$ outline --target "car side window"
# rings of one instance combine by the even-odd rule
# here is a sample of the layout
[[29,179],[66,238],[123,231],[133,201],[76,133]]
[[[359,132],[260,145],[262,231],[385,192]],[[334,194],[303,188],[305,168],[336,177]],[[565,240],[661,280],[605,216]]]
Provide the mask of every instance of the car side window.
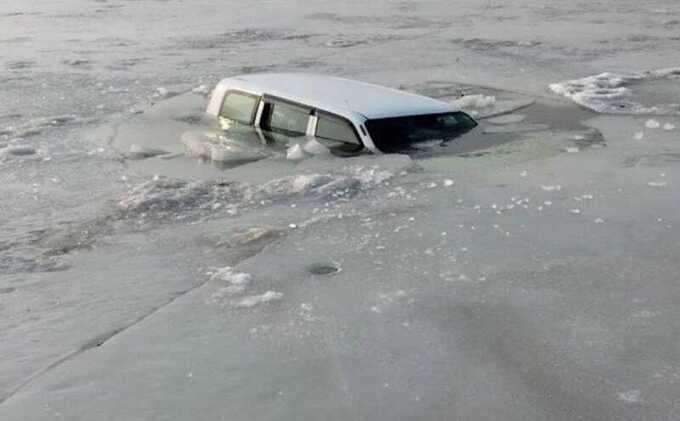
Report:
[[316,133],[316,137],[323,139],[339,142],[362,145],[351,123],[346,120],[324,113],[319,113],[317,122]]
[[246,124],[252,124],[256,107],[259,101],[259,97],[239,92],[231,91],[225,96],[220,113],[220,117]]
[[306,134],[307,127],[310,115],[310,109],[285,102],[274,101],[270,103],[268,115],[265,118],[263,128],[276,132],[280,132],[289,136],[302,136]]

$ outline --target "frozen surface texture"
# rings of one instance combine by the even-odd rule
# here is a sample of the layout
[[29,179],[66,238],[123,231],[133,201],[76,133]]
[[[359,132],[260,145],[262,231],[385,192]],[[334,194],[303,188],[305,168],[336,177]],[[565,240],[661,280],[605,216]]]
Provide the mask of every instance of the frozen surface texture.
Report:
[[[538,1],[300,1],[7,0],[0,12],[0,421],[81,420],[511,420],[677,420],[680,416],[680,213],[680,78],[680,4],[673,0]],[[276,147],[223,134],[202,114],[211,88],[223,76],[262,71],[305,71],[360,79],[460,102],[480,119],[480,127],[452,141],[432,140],[395,155],[337,158],[309,139]]]

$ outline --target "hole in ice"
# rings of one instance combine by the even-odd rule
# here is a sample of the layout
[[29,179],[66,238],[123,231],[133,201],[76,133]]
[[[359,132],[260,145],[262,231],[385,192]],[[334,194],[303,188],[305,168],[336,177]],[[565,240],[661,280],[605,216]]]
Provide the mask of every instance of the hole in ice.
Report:
[[329,275],[340,272],[342,270],[338,264],[330,262],[323,262],[321,263],[316,263],[312,264],[309,268],[309,272],[315,275]]

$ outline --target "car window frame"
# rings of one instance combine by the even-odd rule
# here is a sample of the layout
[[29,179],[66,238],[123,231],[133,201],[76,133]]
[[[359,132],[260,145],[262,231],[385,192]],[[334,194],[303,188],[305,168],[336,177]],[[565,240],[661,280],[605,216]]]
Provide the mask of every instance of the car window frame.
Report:
[[347,118],[334,113],[319,109],[315,109],[315,114],[317,118],[315,124],[313,134],[316,137],[323,139],[339,142],[348,143],[352,142],[344,142],[340,140],[323,137],[317,135],[319,121],[319,117],[325,115],[332,118],[343,121],[349,125],[357,141],[356,145],[365,146],[359,133],[355,125],[351,120]]
[[[219,110],[218,114],[218,118],[222,118],[234,121],[240,124],[248,125],[253,127],[257,113],[260,107],[260,103],[263,99],[263,96],[244,91],[237,89],[228,89],[224,94]],[[250,122],[244,122],[227,117],[222,114],[222,110],[227,99],[230,94],[237,94],[243,96],[251,97],[256,99],[256,101],[251,112],[250,118]]]
[[[267,104],[275,106],[277,102],[307,110],[307,123],[304,131],[301,136],[305,136],[309,134],[308,129],[312,117],[315,116],[316,108],[309,105],[292,100],[264,93],[261,97],[262,102],[266,105]],[[270,108],[269,115],[264,115],[264,113],[260,116],[259,127],[263,130],[269,131],[275,133],[281,133],[285,135],[288,135],[282,132],[288,131],[286,129],[274,128],[271,127],[271,113],[274,108]],[[263,124],[266,120],[268,127],[264,127]]]

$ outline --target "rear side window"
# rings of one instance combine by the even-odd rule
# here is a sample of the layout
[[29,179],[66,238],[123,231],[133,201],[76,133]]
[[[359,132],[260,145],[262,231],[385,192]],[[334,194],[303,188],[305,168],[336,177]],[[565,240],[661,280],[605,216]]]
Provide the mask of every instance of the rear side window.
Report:
[[352,125],[346,120],[323,113],[319,113],[317,122],[316,137],[327,140],[345,143],[349,143],[361,145],[359,138],[358,138]]
[[219,116],[245,124],[252,124],[256,108],[259,101],[259,97],[253,95],[231,91],[226,94]]
[[306,134],[310,113],[309,109],[299,106],[283,102],[275,102],[269,103],[269,111],[262,126],[266,129],[276,132],[280,132],[289,136],[301,136]]

